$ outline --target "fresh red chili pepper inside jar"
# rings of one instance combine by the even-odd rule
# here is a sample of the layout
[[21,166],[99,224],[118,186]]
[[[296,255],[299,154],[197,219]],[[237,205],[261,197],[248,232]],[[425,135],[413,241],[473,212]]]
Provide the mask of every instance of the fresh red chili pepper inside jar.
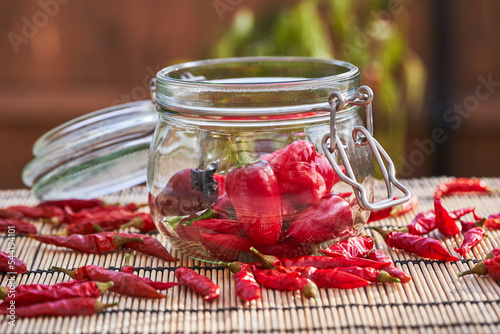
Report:
[[22,274],[27,272],[27,267],[25,263],[17,258],[8,253],[1,251],[0,252],[0,272],[4,272],[6,273],[10,272],[14,272],[18,274]]
[[156,205],[160,213],[164,216],[173,216],[190,215],[208,208],[217,200],[219,192],[219,187],[213,176],[219,164],[215,162],[209,165],[205,171],[196,168],[190,169],[184,169],[173,175],[162,190],[155,199]]
[[227,261],[233,261],[239,258],[239,252],[249,252],[252,243],[249,239],[241,237],[236,235],[230,234],[215,234],[205,233],[201,232],[201,242],[203,246],[211,252],[212,256],[220,260]]
[[374,243],[372,238],[368,236],[355,236],[355,237],[336,243],[324,250],[320,250],[324,255],[332,257],[358,257],[362,258],[366,256],[373,248]]
[[76,250],[81,252],[98,254],[112,251],[130,242],[142,242],[143,237],[127,237],[111,232],[104,232],[85,235],[74,234],[67,237],[59,235],[30,235],[29,237],[43,243],[54,245],[60,247],[64,247]]
[[17,220],[11,219],[1,219],[0,217],[0,231],[6,231],[4,232],[12,231],[16,234],[34,234],[38,233],[36,227],[32,224],[26,221],[15,219]]
[[354,222],[353,215],[349,203],[340,197],[330,194],[322,198],[320,202],[301,211],[290,223],[289,228],[286,232],[285,239],[290,239],[302,244],[318,244],[330,240],[342,237],[346,237],[354,233]]
[[474,227],[468,230],[467,231],[464,236],[462,245],[459,247],[455,247],[454,250],[459,254],[463,256],[467,253],[474,247],[476,246],[484,239],[485,233],[484,229],[481,227],[486,219],[484,219],[479,222],[477,227]]
[[[3,303],[0,306],[10,304],[10,300],[14,301],[16,308],[23,306],[70,298],[85,297],[97,298],[101,296],[114,285],[111,281],[105,283],[90,281],[76,281],[78,282],[69,286],[47,285],[36,284],[34,285],[28,285],[24,288],[24,292],[19,291],[19,286],[10,294],[6,290],[6,288],[0,287],[0,299],[4,299]],[[4,294],[7,298],[1,298]]]
[[466,271],[458,273],[458,277],[460,277],[471,274],[484,275],[489,275],[497,281],[500,281],[500,257],[498,256],[492,258],[484,260],[478,263],[472,268]]
[[[79,298],[72,298],[36,304],[20,307],[16,307],[15,311],[17,317],[34,317],[46,315],[57,316],[89,315],[102,312],[104,309],[118,305],[119,303],[103,304],[91,297],[81,297]],[[0,308],[0,314],[9,314],[10,311],[6,308]]]
[[165,295],[159,293],[152,287],[143,281],[142,279],[135,275],[124,272],[119,272],[94,265],[89,265],[71,270],[54,266],[50,269],[66,274],[74,279],[83,280],[90,280],[102,282],[112,281],[114,285],[109,291],[128,296],[149,298],[156,299],[161,299],[165,298]]
[[438,240],[396,231],[386,231],[376,227],[371,227],[383,237],[388,247],[404,250],[425,258],[447,261],[458,261],[459,259],[451,255],[448,251]]
[[471,193],[488,194],[491,192],[489,187],[485,181],[479,179],[471,178],[457,178],[439,184],[436,189],[435,193],[435,197],[439,198],[446,195],[460,195],[466,193]]
[[368,258],[375,261],[385,263],[390,263],[387,265],[382,267],[381,269],[387,272],[391,276],[400,279],[400,282],[404,284],[411,281],[411,276],[403,271],[396,267],[392,261],[392,259],[380,250],[374,249],[368,253]]
[[226,190],[237,217],[240,222],[243,229],[254,244],[272,245],[276,243],[280,237],[282,225],[281,204],[278,182],[268,162],[261,160],[251,159],[249,155],[244,151],[240,150],[239,153],[238,163],[228,172],[226,179]]
[[210,302],[214,300],[219,297],[220,293],[220,287],[207,277],[197,273],[193,270],[189,268],[185,267],[180,267],[175,270],[175,275],[180,282],[197,293],[203,296],[203,299]]
[[460,229],[455,220],[450,214],[444,207],[439,197],[434,197],[434,210],[436,217],[436,225],[440,233],[446,236],[453,236],[460,233]]

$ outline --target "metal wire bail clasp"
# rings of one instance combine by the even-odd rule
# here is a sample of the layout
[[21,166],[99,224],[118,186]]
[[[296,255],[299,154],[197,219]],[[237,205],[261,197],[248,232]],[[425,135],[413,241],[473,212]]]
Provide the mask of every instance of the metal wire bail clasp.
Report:
[[[322,150],[340,179],[352,186],[359,205],[364,209],[374,211],[379,210],[403,203],[409,200],[411,195],[408,189],[397,180],[395,176],[395,168],[393,163],[389,156],[373,136],[373,120],[372,109],[373,91],[367,86],[362,86],[351,96],[345,99],[340,92],[334,92],[329,95],[330,113],[330,133],[325,134],[322,139]],[[366,106],[366,120],[367,128],[361,126],[357,126],[352,130],[352,135],[356,148],[363,146],[369,145],[370,148],[382,174],[387,190],[387,197],[377,202],[369,203],[365,189],[357,181],[344,148],[336,134],[336,113],[344,108],[346,104],[361,106]],[[345,174],[342,172],[333,155],[337,150],[345,170]],[[393,189],[395,187],[405,195],[394,200]]]

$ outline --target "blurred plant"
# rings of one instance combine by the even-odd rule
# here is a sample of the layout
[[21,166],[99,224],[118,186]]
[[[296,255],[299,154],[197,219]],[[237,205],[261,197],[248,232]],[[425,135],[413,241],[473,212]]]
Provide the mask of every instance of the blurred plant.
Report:
[[374,90],[375,136],[393,158],[404,155],[406,141],[407,113],[420,111],[426,73],[422,63],[416,54],[411,50],[408,39],[409,12],[402,2],[387,0],[366,1],[358,0],[300,0],[290,7],[282,8],[277,12],[263,14],[258,17],[248,8],[239,8],[235,14],[232,25],[219,40],[213,51],[215,57],[248,56],[300,56],[343,59],[359,67],[361,72],[361,83],[369,86]]

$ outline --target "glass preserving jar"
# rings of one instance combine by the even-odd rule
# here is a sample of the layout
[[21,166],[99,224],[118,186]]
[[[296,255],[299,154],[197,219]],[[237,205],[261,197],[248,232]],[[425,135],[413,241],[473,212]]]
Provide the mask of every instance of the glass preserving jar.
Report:
[[[200,259],[230,261],[252,261],[251,246],[263,253],[289,257],[316,253],[320,249],[355,235],[364,227],[371,211],[400,203],[409,199],[409,193],[394,177],[394,169],[387,155],[371,136],[371,89],[359,86],[359,71],[353,64],[335,60],[288,57],[256,57],[207,60],[170,66],[158,72],[156,79],[156,96],[158,119],[149,154],[147,182],[150,209],[159,230],[181,252]],[[381,166],[388,165],[388,171],[381,167],[388,191],[388,197],[374,204],[374,157]],[[361,105],[366,106],[368,125],[366,130],[358,112]],[[392,191],[394,185],[405,194],[394,202]]]

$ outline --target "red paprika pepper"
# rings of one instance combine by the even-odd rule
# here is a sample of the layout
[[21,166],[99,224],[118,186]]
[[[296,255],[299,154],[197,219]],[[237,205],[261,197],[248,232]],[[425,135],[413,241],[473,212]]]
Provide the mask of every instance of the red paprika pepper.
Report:
[[211,281],[208,277],[201,275],[197,273],[193,270],[189,268],[185,267],[180,267],[175,270],[175,275],[180,282],[202,296],[204,300],[210,302],[214,300],[219,297],[220,293],[220,287],[216,284]]
[[451,255],[447,250],[438,240],[396,231],[389,232],[376,227],[371,227],[383,237],[388,247],[396,248],[410,252],[422,257],[432,259],[447,261],[458,261],[459,259]]
[[463,256],[470,250],[474,247],[478,245],[484,238],[485,232],[482,226],[484,223],[485,219],[480,221],[477,227],[475,227],[468,229],[464,236],[462,245],[459,248],[455,246],[454,250],[459,254]]
[[401,283],[405,284],[411,281],[411,276],[403,271],[396,267],[392,261],[392,259],[380,250],[374,249],[368,253],[368,258],[369,258],[375,261],[385,263],[390,263],[387,265],[382,267],[381,270],[383,270],[391,276],[399,279]]
[[[57,316],[89,315],[99,313],[106,308],[115,306],[119,303],[103,304],[91,297],[81,297],[79,298],[72,298],[36,304],[20,307],[16,307],[15,312],[16,317],[33,317],[46,315]],[[9,314],[10,311],[6,308],[0,308],[0,314]]]
[[276,243],[280,237],[282,225],[281,206],[281,201],[277,179],[268,163],[263,160],[252,160],[245,151],[240,151],[238,163],[228,172],[226,179],[226,190],[235,212],[238,220],[251,241],[255,244],[271,245]]
[[379,269],[386,265],[391,263],[377,262],[369,259],[359,258],[353,258],[335,257],[335,258],[323,256],[300,256],[302,257],[287,259],[289,258],[282,258],[281,261],[284,267],[290,267],[294,266],[301,267],[314,267],[318,269],[326,269],[340,267],[349,267],[353,266],[366,267],[371,267],[377,269]]
[[17,258],[8,253],[1,251],[0,252],[0,272],[14,272],[18,274],[22,274],[27,272],[27,267],[25,263]]
[[248,239],[232,234],[215,234],[205,233],[201,232],[201,241],[203,245],[211,245],[207,248],[211,249],[218,248],[220,252],[224,252],[227,250],[232,251],[249,252],[252,246],[252,242]]
[[332,257],[358,257],[362,258],[366,256],[373,248],[373,238],[366,236],[355,236],[355,237],[336,243],[324,250],[320,250],[324,255]]
[[349,235],[354,233],[354,221],[352,212],[349,203],[340,197],[330,194],[322,198],[320,202],[301,211],[290,223],[289,228],[286,232],[285,237],[286,241],[290,239],[302,244],[318,244],[330,240]]
[[312,250],[315,246],[303,244],[298,243],[292,240],[285,241],[279,242],[273,245],[261,245],[257,246],[259,250],[264,254],[272,255],[280,258],[283,257],[296,257],[311,254]]
[[441,183],[437,187],[435,193],[435,197],[439,198],[446,195],[460,195],[466,193],[472,193],[489,194],[490,192],[489,186],[483,180],[472,178],[457,178]]
[[35,226],[30,223],[29,222],[17,219],[16,220],[12,219],[1,219],[0,217],[0,231],[6,231],[13,230],[15,234],[36,234],[37,230]]
[[434,197],[434,210],[436,217],[436,225],[438,229],[443,235],[448,236],[453,236],[460,233],[460,229],[455,220],[444,207],[439,197]]
[[486,259],[478,263],[472,268],[466,271],[458,273],[458,277],[460,277],[471,274],[484,275],[489,275],[497,281],[500,281],[500,256],[496,256],[489,259]]

